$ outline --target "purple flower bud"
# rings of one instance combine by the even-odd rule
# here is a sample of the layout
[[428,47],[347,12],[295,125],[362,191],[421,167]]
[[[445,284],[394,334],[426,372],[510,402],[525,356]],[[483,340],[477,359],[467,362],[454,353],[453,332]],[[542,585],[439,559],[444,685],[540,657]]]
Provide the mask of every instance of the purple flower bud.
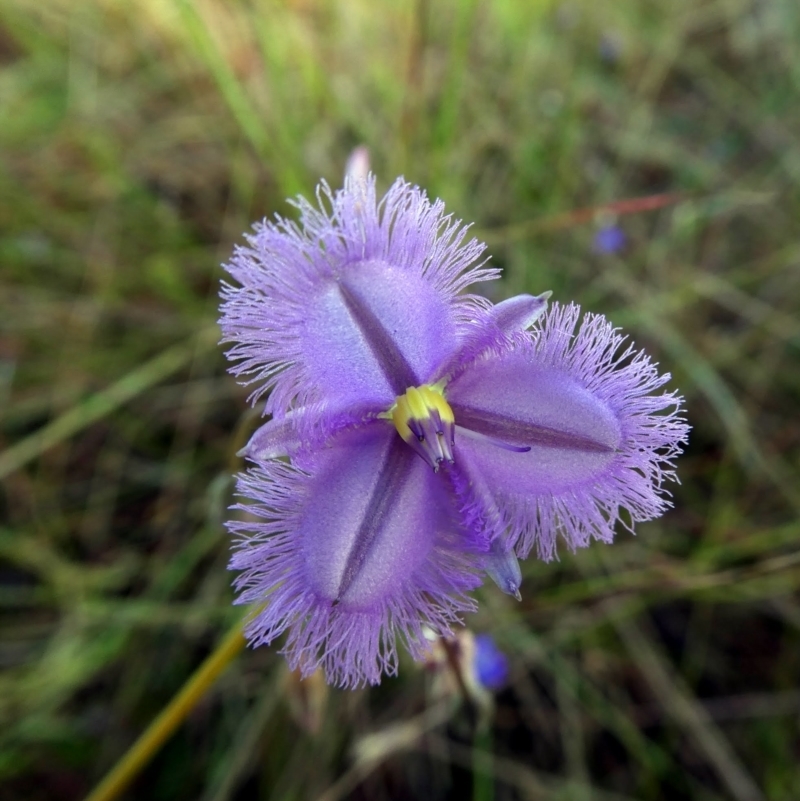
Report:
[[370,170],[370,160],[369,151],[367,147],[363,145],[359,145],[350,152],[345,168],[345,175],[347,179],[354,180],[367,180]]
[[503,687],[508,680],[509,666],[507,657],[497,646],[490,634],[480,634],[475,636],[474,671],[480,684],[487,689],[495,691]]
[[300,224],[280,219],[258,225],[226,266],[236,284],[224,284],[221,325],[235,374],[254,386],[253,401],[266,396],[265,413],[271,416],[242,451],[254,465],[238,479],[242,518],[231,522],[238,603],[261,605],[245,631],[254,646],[286,634],[283,650],[291,667],[307,675],[322,667],[329,682],[354,687],[396,672],[398,638],[418,660],[426,653],[425,630],[450,638],[463,613],[476,608],[470,593],[487,573],[506,592],[518,596],[521,577],[517,561],[533,551],[544,560],[555,558],[558,539],[571,550],[597,539],[610,543],[623,508],[629,525],[658,516],[668,507],[661,485],[674,478],[673,462],[688,434],[678,395],[660,391],[668,379],[601,316],[581,315],[576,305],[546,307],[549,294],[517,297],[496,305],[463,290],[499,275],[480,261],[485,246],[466,236],[466,228],[418,189],[398,180],[379,203],[373,178],[357,178],[335,193],[323,184],[317,192],[318,207],[299,199]]

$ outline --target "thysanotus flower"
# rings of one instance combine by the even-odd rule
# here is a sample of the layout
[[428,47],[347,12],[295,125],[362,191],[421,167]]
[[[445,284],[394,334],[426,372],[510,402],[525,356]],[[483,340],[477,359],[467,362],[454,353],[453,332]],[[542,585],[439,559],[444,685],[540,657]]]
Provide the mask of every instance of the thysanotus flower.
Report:
[[426,626],[444,636],[475,603],[469,596],[485,571],[505,591],[518,597],[521,578],[517,559],[534,550],[542,559],[553,559],[559,536],[571,550],[597,539],[609,543],[624,508],[628,525],[660,515],[667,506],[661,484],[673,476],[673,460],[687,434],[677,395],[658,391],[668,379],[601,316],[581,316],[576,305],[546,307],[549,294],[516,297],[495,305],[463,290],[498,275],[479,261],[485,248],[418,188],[398,180],[378,203],[373,178],[346,179],[344,189],[333,193],[324,183],[317,192],[318,207],[298,199],[299,224],[282,219],[259,224],[226,267],[237,283],[223,286],[222,327],[234,373],[255,386],[252,400],[266,397],[265,412],[272,418],[256,432],[242,453],[254,464],[238,481],[243,518],[228,524],[235,538],[231,568],[237,571],[238,602],[263,605],[245,628],[251,644],[268,643],[285,631],[284,652],[291,666],[307,674],[322,666],[330,682],[353,687],[396,672],[398,637],[416,659],[424,655]]

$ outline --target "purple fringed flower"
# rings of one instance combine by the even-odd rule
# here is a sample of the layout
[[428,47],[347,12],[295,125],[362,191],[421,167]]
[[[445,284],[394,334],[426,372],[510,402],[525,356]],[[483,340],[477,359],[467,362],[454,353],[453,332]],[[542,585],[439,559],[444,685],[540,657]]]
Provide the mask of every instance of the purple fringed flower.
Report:
[[622,509],[628,509],[628,526],[663,513],[662,482],[673,477],[673,461],[687,435],[677,395],[657,392],[667,380],[643,353],[622,346],[624,338],[602,317],[587,314],[580,322],[578,307],[556,305],[546,314],[548,294],[516,297],[496,305],[463,291],[469,285],[498,276],[479,261],[484,248],[419,189],[398,180],[378,203],[373,180],[352,179],[339,192],[318,189],[318,208],[300,199],[300,225],[282,219],[259,225],[226,266],[239,286],[223,285],[222,327],[235,373],[254,385],[253,401],[265,395],[270,420],[256,432],[242,453],[255,465],[238,479],[244,519],[228,524],[236,539],[231,568],[237,571],[238,602],[262,605],[245,629],[251,644],[268,643],[286,631],[284,652],[290,664],[307,674],[322,666],[330,682],[353,687],[396,672],[398,636],[416,659],[425,655],[425,626],[444,636],[475,603],[469,596],[485,571],[505,591],[518,597],[521,577],[517,559],[534,549],[543,560],[555,558],[557,536],[572,550],[595,539],[610,542]]

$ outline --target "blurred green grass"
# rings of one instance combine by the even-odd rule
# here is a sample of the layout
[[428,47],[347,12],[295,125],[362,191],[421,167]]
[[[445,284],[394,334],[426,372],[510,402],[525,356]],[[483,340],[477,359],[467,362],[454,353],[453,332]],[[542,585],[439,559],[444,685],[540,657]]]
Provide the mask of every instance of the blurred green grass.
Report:
[[[320,730],[310,734],[282,698],[299,698],[273,648],[244,654],[129,792],[130,799],[324,798],[793,799],[800,788],[800,422],[800,193],[800,11],[794,0],[675,0],[665,3],[404,0],[395,3],[348,0],[4,2],[0,7],[0,515],[0,777],[3,799],[78,799],[116,761],[233,621],[224,520],[240,446],[256,421],[214,342],[219,266],[254,218],[290,211],[285,196],[312,190],[320,176],[337,186],[350,149],[366,143],[383,187],[401,172],[476,226],[505,275],[498,294],[544,291],[607,314],[669,369],[685,397],[693,432],[671,513],[637,532],[547,565],[528,560],[520,606],[487,586],[471,628],[492,631],[513,660],[512,684],[500,696],[489,751],[473,749],[456,720],[365,765],[351,760],[353,744],[399,721],[417,722],[425,702],[424,677],[406,660],[399,678],[370,691],[311,695]],[[679,203],[618,218],[629,242],[619,255],[596,254],[592,237],[609,215],[569,213],[663,192],[681,193]]]

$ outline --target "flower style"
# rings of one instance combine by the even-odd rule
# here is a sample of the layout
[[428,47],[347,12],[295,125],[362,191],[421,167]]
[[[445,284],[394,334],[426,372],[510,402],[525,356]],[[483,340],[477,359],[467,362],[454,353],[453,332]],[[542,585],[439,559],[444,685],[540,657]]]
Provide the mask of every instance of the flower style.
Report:
[[463,290],[499,274],[479,261],[485,247],[420,190],[399,179],[378,203],[373,179],[350,178],[337,193],[323,184],[317,192],[318,207],[299,199],[300,225],[282,219],[257,226],[226,267],[238,285],[223,285],[222,327],[235,374],[254,384],[253,401],[266,396],[265,413],[271,415],[242,452],[254,464],[238,481],[243,519],[228,523],[235,539],[231,568],[237,571],[238,602],[262,604],[245,631],[254,646],[287,634],[283,650],[291,667],[307,674],[322,666],[330,682],[354,687],[396,672],[398,636],[416,659],[426,652],[425,627],[449,637],[461,614],[476,608],[469,594],[487,573],[506,592],[519,597],[521,577],[517,559],[534,550],[541,559],[554,559],[559,535],[571,550],[595,539],[610,543],[622,509],[627,509],[627,526],[660,515],[668,505],[661,491],[689,430],[680,414],[680,397],[658,391],[668,379],[601,316],[581,316],[576,305],[547,307],[549,294],[519,296],[495,305]]

